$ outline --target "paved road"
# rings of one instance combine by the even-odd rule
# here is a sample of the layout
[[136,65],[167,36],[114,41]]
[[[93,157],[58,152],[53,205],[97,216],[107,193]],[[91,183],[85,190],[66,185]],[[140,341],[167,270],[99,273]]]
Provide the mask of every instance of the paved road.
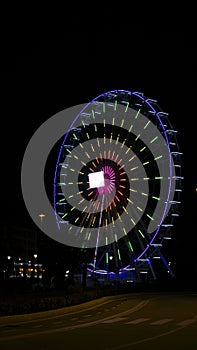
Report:
[[57,350],[79,350],[96,349],[109,350],[121,350],[136,349],[140,350],[153,349],[193,350],[197,350],[197,293],[139,293],[133,294],[103,298],[83,304],[62,309],[39,313],[24,315],[0,317],[0,350],[30,350],[34,349],[43,350],[48,350],[52,349]]

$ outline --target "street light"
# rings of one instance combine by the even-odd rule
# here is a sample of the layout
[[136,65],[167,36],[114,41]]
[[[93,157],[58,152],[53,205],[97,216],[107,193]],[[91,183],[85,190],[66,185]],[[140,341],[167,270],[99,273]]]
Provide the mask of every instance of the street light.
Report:
[[39,215],[41,222],[41,229],[42,227],[42,223],[43,219],[45,216],[46,215],[42,213],[40,214]]

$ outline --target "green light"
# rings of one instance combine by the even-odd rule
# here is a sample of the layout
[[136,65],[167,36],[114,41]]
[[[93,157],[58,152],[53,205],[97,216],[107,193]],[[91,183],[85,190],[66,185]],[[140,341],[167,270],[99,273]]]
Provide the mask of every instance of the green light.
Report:
[[139,109],[135,117],[135,119],[137,119],[139,115],[140,111],[140,109]]
[[127,111],[129,106],[129,102],[127,102],[125,110],[126,113]]
[[150,143],[152,144],[158,137],[157,135],[156,137],[151,140]]
[[145,130],[150,123],[150,119],[144,127]]
[[130,242],[130,240],[128,243],[129,247],[132,252],[134,251],[132,246]]
[[155,157],[154,160],[157,160],[162,158],[162,155]]
[[145,237],[141,231],[142,230],[138,230],[138,231],[143,238],[145,238]]
[[119,249],[117,249],[118,257],[121,262],[121,257]]
[[148,214],[145,215],[153,221],[155,219],[152,217]]
[[158,200],[159,202],[160,198],[153,196],[152,197],[152,198]]

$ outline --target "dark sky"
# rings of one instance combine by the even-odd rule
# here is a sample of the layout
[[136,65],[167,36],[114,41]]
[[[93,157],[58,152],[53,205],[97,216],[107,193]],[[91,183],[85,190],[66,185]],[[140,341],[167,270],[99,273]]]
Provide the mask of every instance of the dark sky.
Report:
[[196,266],[195,257],[196,226],[197,180],[196,160],[197,140],[196,132],[197,122],[196,111],[197,97],[196,45],[195,24],[188,26],[181,22],[175,23],[161,22],[153,23],[149,26],[147,21],[136,26],[136,22],[128,18],[121,22],[105,14],[102,19],[94,23],[86,21],[80,16],[71,16],[69,26],[66,21],[58,32],[55,23],[49,27],[32,20],[13,21],[13,16],[3,23],[1,46],[1,108],[1,171],[2,181],[1,220],[5,221],[32,224],[24,204],[20,184],[20,175],[22,159],[26,147],[33,134],[40,125],[54,114],[66,108],[74,105],[88,102],[101,93],[116,89],[122,89],[143,92],[146,96],[157,100],[163,111],[169,113],[171,123],[178,132],[178,139],[181,153],[183,151],[182,164],[184,178],[181,211],[181,215],[177,224],[179,255],[183,261],[185,256],[188,268]]

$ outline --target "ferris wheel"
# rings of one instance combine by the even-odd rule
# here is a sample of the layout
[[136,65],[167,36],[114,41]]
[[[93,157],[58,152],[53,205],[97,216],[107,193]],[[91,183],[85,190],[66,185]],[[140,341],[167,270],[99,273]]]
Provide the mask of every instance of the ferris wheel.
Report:
[[173,231],[174,221],[179,215],[180,198],[182,189],[181,154],[177,140],[177,133],[173,128],[170,122],[168,113],[163,112],[155,100],[145,97],[143,93],[121,90],[115,90],[103,93],[84,105],[80,112],[72,122],[62,141],[57,160],[54,181],[54,195],[53,202],[57,225],[61,228],[61,234],[67,235],[73,246],[89,251],[90,260],[88,266],[88,270],[106,279],[121,278],[128,280],[142,280],[148,276],[153,279],[157,278],[157,266],[162,264],[167,273],[173,276],[174,272],[170,261],[164,257],[166,244],[170,242],[173,237]]

